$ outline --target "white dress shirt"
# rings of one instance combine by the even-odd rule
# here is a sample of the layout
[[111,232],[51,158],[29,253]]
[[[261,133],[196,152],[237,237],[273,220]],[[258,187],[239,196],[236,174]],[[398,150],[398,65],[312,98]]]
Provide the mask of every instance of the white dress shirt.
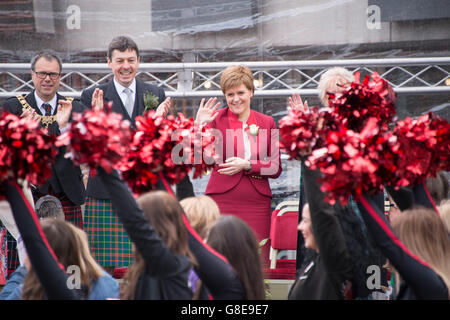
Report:
[[[116,89],[116,90],[119,95],[124,106],[126,106],[127,96],[127,95],[124,91],[126,88],[116,81],[115,77],[113,81]],[[136,94],[136,81],[134,78],[133,81],[128,88],[132,91],[134,99],[133,102],[133,107],[134,105]]]
[[37,94],[35,90],[34,92],[34,96],[36,101],[37,106],[43,115],[45,115],[46,112],[44,107],[41,105],[45,103],[50,104],[51,108],[52,108],[51,115],[53,115],[57,106],[57,97],[56,93],[55,96],[48,102],[43,101]]

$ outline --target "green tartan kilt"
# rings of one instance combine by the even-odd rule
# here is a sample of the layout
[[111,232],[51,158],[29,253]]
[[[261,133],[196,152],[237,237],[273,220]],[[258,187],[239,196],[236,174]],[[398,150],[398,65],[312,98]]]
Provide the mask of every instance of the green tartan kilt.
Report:
[[132,244],[122,224],[119,220],[115,213],[110,200],[87,197],[86,199],[84,215],[84,229],[88,236],[91,253],[98,263],[103,267],[126,267],[130,265],[134,262],[134,255],[132,251]]

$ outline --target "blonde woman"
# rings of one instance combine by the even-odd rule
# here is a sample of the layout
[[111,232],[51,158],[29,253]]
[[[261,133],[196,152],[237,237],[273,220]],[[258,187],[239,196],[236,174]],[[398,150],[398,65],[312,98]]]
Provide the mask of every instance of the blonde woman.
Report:
[[[221,214],[235,215],[243,220],[255,231],[258,241],[269,238],[272,194],[268,178],[277,179],[282,171],[279,151],[277,143],[278,133],[275,121],[272,117],[251,109],[251,101],[254,95],[254,79],[252,71],[244,65],[235,65],[227,67],[223,72],[220,81],[220,85],[228,106],[217,111],[218,105],[215,98],[210,100],[204,105],[203,99],[196,115],[196,123],[203,124],[221,133],[223,151],[220,155],[219,164],[213,170],[205,191],[208,196],[212,197],[219,207]],[[262,247],[263,256],[268,260],[269,243]]]
[[375,203],[372,196],[359,197],[358,205],[368,228],[380,249],[388,259],[390,264],[394,267],[398,279],[396,287],[396,299],[402,300],[449,299],[450,277],[450,240],[447,229],[435,211],[424,207],[419,207],[404,211],[394,219],[391,226],[382,211]]
[[186,198],[180,201],[180,203],[188,219],[191,226],[198,234],[202,239],[206,239],[209,229],[213,222],[217,220],[220,216],[220,212],[219,208],[215,202],[211,197],[204,195],[200,196]]

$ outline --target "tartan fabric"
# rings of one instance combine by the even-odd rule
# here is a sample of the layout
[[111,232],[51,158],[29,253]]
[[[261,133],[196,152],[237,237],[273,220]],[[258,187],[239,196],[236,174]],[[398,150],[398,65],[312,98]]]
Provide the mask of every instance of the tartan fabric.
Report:
[[66,221],[70,222],[77,227],[81,229],[83,229],[83,219],[81,207],[82,206],[76,205],[71,201],[70,201],[64,193],[54,193],[52,188],[50,187],[49,186],[48,194],[54,196],[60,200],[64,213]]
[[65,218],[66,221],[70,222],[80,229],[83,229],[83,218],[82,213],[81,206],[77,205],[74,205],[70,200],[65,197],[61,198],[63,199],[60,199],[62,207],[64,212]]
[[90,248],[92,255],[102,267],[126,267],[130,265],[134,262],[134,257],[131,242],[122,225],[113,210],[110,200],[87,197],[85,205],[84,218],[84,229],[88,235]]
[[1,228],[0,226],[0,285],[5,285],[8,277],[7,272],[8,274],[7,261],[7,246],[6,235],[7,231],[5,227]]
[[[19,267],[20,263],[17,248],[17,243],[15,239],[10,233],[8,230],[6,233],[6,244],[7,254],[6,258],[7,266],[7,273],[8,277]],[[2,222],[0,220],[0,230],[4,228],[6,229]]]

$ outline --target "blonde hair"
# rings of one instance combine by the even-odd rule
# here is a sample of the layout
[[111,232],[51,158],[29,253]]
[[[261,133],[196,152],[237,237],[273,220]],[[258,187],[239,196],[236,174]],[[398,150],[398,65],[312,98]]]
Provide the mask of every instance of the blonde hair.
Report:
[[354,81],[354,77],[353,73],[346,69],[342,67],[335,67],[331,68],[321,75],[318,86],[319,96],[321,102],[324,107],[329,107],[328,97],[328,93],[337,93],[342,91],[343,86],[350,83]]
[[222,73],[220,80],[220,86],[223,93],[225,93],[228,89],[233,88],[242,84],[244,84],[248,90],[254,92],[254,79],[252,71],[246,66],[242,65],[234,65],[226,68]]
[[182,200],[180,202],[192,228],[203,238],[206,238],[208,232],[213,222],[215,222],[220,216],[220,212],[219,208],[216,203],[211,197],[204,195],[200,196],[194,197],[189,197]]
[[447,200],[443,200],[438,207],[438,209],[441,219],[446,227],[448,232],[450,233],[450,199],[445,199]]
[[392,225],[398,235],[401,242],[409,249],[411,253],[415,255],[430,265],[435,272],[442,277],[442,278],[450,290],[450,238],[447,229],[435,211],[421,207],[406,210],[399,215],[392,221]]

